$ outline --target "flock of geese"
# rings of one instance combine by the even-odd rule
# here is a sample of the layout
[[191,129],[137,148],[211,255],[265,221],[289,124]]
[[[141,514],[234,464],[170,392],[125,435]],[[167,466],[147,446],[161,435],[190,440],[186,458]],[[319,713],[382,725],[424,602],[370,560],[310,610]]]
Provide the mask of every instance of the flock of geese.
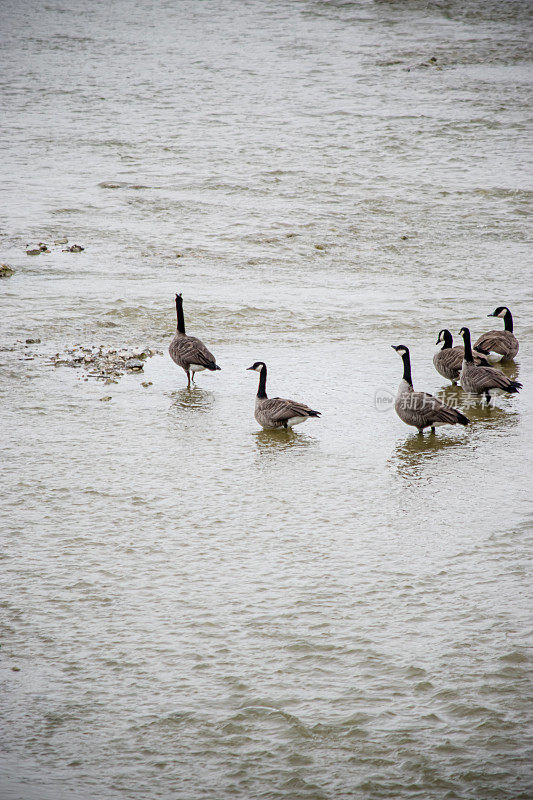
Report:
[[[459,331],[465,346],[453,346],[453,336],[446,328],[439,332],[437,344],[443,344],[432,360],[438,373],[455,384],[459,381],[465,391],[489,402],[498,394],[518,392],[522,385],[491,365],[500,361],[512,360],[518,352],[519,344],[513,332],[513,319],[509,308],[501,306],[487,316],[503,318],[504,330],[491,330],[480,336],[472,347],[470,331],[465,326]],[[467,425],[470,421],[465,415],[430,394],[414,390],[413,386],[409,348],[403,345],[393,346],[403,360],[403,375],[395,401],[395,410],[402,421],[418,429],[421,434],[428,427],[434,433],[437,426],[458,424]],[[281,398],[268,398],[266,391],[267,367],[264,362],[258,361],[247,369],[259,372],[259,383],[255,404],[255,419],[265,429],[291,428],[311,417],[320,417],[321,413],[300,402]],[[168,349],[172,360],[186,372],[189,390],[194,382],[194,373],[205,370],[220,370],[213,355],[199,338],[185,334],[182,294],[176,294],[177,329]]]

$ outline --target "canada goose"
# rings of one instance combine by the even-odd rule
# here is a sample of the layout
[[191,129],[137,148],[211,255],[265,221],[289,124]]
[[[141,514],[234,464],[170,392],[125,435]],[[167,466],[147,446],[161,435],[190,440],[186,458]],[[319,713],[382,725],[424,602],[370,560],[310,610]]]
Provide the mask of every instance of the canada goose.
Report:
[[277,397],[268,399],[266,391],[267,368],[265,362],[256,362],[247,370],[253,370],[260,373],[259,385],[255,405],[255,419],[264,429],[271,429],[288,428],[304,422],[310,417],[320,417],[322,413],[312,409],[307,405],[294,401]]
[[469,425],[469,419],[457,410],[446,405],[430,394],[423,392],[415,392],[413,388],[409,350],[405,345],[392,346],[402,357],[404,370],[402,379],[399,386],[395,404],[396,413],[406,424],[416,427],[421,435],[425,427],[430,427],[433,434],[436,427],[446,424],[454,425],[458,423],[462,425]]
[[498,369],[489,366],[475,365],[472,357],[471,338],[469,329],[463,326],[459,333],[463,336],[465,354],[461,372],[460,381],[462,388],[467,392],[474,394],[483,395],[488,403],[494,395],[505,393],[517,393],[523,384],[511,379]]
[[504,322],[504,330],[491,330],[481,335],[474,345],[474,349],[479,347],[489,353],[488,359],[491,363],[495,363],[501,360],[512,360],[517,355],[519,348],[519,343],[513,332],[513,319],[510,310],[506,307],[499,306],[494,312],[486,316],[503,318]]
[[[433,361],[435,367],[439,374],[448,379],[454,384],[458,382],[464,355],[464,347],[460,346],[453,346],[453,338],[451,333],[448,329],[444,329],[439,332],[436,344],[443,343],[443,347],[434,354]],[[475,363],[489,365],[489,363],[486,359],[488,354],[474,351],[474,357]]]
[[187,375],[189,389],[191,385],[191,375],[194,384],[194,373],[207,369],[213,371],[222,369],[215,363],[215,358],[202,341],[195,337],[186,335],[185,331],[182,295],[176,293],[177,330],[169,347],[169,352],[172,359],[176,364],[183,368]]

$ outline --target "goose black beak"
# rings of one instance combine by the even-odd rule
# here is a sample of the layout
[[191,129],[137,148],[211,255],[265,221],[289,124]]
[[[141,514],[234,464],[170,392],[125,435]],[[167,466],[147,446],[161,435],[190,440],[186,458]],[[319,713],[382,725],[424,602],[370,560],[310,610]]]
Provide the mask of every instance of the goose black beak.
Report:
[[440,339],[438,339],[435,344],[438,345],[440,343]]
[[397,346],[391,345],[391,348],[396,351],[397,351],[400,346]]
[[246,371],[251,370],[255,369],[254,368],[253,366],[246,368]]
[[494,317],[496,315],[493,313],[491,313],[486,316],[490,317]]

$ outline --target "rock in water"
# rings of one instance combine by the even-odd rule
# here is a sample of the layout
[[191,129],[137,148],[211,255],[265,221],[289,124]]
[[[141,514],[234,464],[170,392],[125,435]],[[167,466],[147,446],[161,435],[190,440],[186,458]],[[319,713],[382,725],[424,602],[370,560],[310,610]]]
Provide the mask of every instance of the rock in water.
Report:
[[139,371],[143,370],[144,364],[142,360],[133,358],[135,359],[130,359],[126,361],[126,367],[128,370]]

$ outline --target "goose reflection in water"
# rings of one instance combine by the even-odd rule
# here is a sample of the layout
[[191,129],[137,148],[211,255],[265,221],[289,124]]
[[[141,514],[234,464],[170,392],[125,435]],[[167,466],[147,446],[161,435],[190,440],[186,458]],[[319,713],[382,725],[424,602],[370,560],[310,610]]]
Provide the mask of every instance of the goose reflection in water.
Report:
[[256,446],[257,452],[261,457],[274,458],[280,454],[289,451],[296,456],[299,451],[303,451],[312,446],[316,446],[317,440],[311,436],[302,433],[298,433],[290,429],[266,429],[258,431],[253,434]]
[[467,398],[469,399],[465,401],[464,406],[468,411],[468,415],[471,420],[473,433],[482,426],[484,433],[488,429],[493,429],[495,433],[499,433],[509,428],[517,426],[520,420],[520,414],[516,411],[494,405],[481,404],[477,396]]
[[[503,415],[507,415],[510,413],[506,409],[510,408],[509,398],[502,397],[491,401],[491,405],[487,405],[485,400],[478,395],[472,395],[467,392],[459,385],[448,385],[435,392],[435,396],[444,403],[459,410],[467,415],[473,424],[476,420],[483,420],[491,417],[489,412],[492,412],[494,418],[498,418]],[[519,372],[516,365],[509,363],[503,371],[511,379],[514,381]],[[501,406],[495,404],[497,402],[501,403]],[[511,415],[515,415],[513,411]]]
[[497,366],[506,376],[512,380],[517,380],[520,374],[520,364],[512,360],[510,361],[498,362]]
[[439,436],[432,434],[425,437],[414,435],[409,436],[407,440],[396,446],[389,460],[390,464],[395,467],[401,477],[411,480],[430,479],[433,474],[425,475],[425,467],[429,460],[433,459],[452,449],[465,448],[465,436]]
[[215,396],[213,392],[196,387],[191,389],[185,388],[172,393],[172,403],[170,409],[172,412],[179,413],[191,411],[192,412],[204,412],[210,410],[214,402]]
[[439,390],[434,392],[435,396],[444,403],[464,412],[466,412],[462,405],[462,402],[465,396],[464,390],[462,389],[460,385],[447,384]]
[[[509,430],[516,427],[520,421],[520,414],[492,407],[480,406],[475,399],[471,406],[464,400],[460,407],[467,412],[472,423],[467,434],[440,436],[434,434],[424,437],[411,434],[407,439],[396,446],[388,461],[389,465],[395,467],[400,476],[409,480],[423,480],[442,479],[442,473],[435,473],[434,460],[444,456],[448,452],[455,450],[458,456],[462,453],[470,454],[477,449],[479,443],[477,432],[482,428],[483,436],[492,431],[495,436],[507,435]],[[453,391],[458,387],[447,387]],[[429,470],[430,463],[434,465]]]

